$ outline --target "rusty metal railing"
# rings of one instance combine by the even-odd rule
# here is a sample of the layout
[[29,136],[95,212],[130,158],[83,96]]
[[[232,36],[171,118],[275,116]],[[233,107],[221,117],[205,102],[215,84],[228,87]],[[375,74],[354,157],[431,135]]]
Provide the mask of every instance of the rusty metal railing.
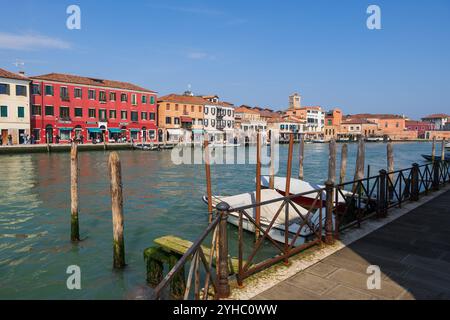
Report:
[[[378,175],[337,185],[328,181],[323,188],[298,194],[285,196],[270,200],[234,208],[223,202],[216,206],[216,216],[206,229],[155,289],[153,298],[159,299],[162,292],[178,272],[191,260],[184,300],[193,297],[188,294],[194,278],[194,299],[225,298],[229,296],[230,256],[228,248],[227,220],[231,217],[236,221],[238,230],[237,235],[238,266],[234,273],[239,286],[243,285],[246,278],[262,270],[281,262],[288,263],[290,257],[320,243],[330,244],[341,235],[343,231],[351,227],[358,227],[369,218],[382,218],[387,216],[390,208],[401,207],[405,201],[418,201],[421,195],[437,190],[450,181],[450,164],[444,160],[422,165],[414,164],[410,168],[389,172],[381,170]],[[280,203],[271,219],[257,222],[249,210],[262,207]],[[244,230],[260,233],[246,257],[244,246]],[[276,253],[272,256],[256,262],[255,257],[266,243],[276,249]],[[209,261],[203,252],[202,243],[213,233]],[[200,264],[205,268],[204,285],[200,287]],[[305,196],[313,200],[308,206],[303,207],[298,205]],[[216,272],[213,274],[213,261],[216,257]],[[284,223],[280,223],[279,218],[284,216]]]

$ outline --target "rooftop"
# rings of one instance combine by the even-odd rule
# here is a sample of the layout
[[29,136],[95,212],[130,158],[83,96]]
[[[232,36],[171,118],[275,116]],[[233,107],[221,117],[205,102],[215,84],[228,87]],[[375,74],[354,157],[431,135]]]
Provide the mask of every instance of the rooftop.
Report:
[[422,118],[423,119],[435,119],[450,118],[450,115],[444,114],[432,114]]
[[19,80],[23,80],[28,81],[31,80],[27,77],[23,75],[7,71],[8,70],[2,69],[0,67],[0,77],[5,78]]
[[168,94],[170,95],[163,96],[158,98],[158,102],[169,102],[180,103],[191,104],[202,105],[211,104],[211,102],[202,98],[203,97],[187,95],[172,94]]
[[134,91],[138,91],[151,93],[155,93],[154,91],[147,89],[141,87],[130,83],[111,80],[102,79],[86,77],[74,75],[67,74],[53,73],[48,74],[44,75],[30,77],[31,79],[36,80],[43,80],[60,82],[64,83],[68,83],[100,87],[106,87]]

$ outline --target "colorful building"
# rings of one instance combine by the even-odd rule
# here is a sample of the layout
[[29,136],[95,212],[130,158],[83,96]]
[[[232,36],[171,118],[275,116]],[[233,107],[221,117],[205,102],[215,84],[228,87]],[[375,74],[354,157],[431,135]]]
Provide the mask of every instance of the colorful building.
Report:
[[100,142],[104,140],[108,142],[130,141],[143,142],[151,142],[156,141],[157,123],[156,92],[138,86],[130,83],[64,74],[53,73],[44,75],[31,77],[31,102],[32,106],[31,119],[32,132],[38,143],[69,142],[72,138],[84,142]]
[[22,144],[28,141],[29,136],[31,139],[30,124],[30,107],[29,88],[30,80],[22,74],[16,74],[0,68],[0,134],[1,144],[5,145],[10,144]]
[[422,118],[422,121],[428,122],[433,124],[435,130],[444,130],[444,129],[446,125],[449,121],[450,119],[450,115],[444,114],[433,114]]
[[405,123],[406,129],[410,131],[416,131],[418,135],[418,138],[424,139],[425,137],[425,132],[434,130],[434,124],[430,122],[423,121],[419,121],[407,120]]

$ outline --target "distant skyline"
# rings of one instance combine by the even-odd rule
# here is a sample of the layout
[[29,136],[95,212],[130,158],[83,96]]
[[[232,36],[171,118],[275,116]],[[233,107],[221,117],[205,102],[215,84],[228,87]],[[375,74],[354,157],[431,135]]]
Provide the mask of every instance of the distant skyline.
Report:
[[[339,106],[345,113],[389,113],[404,114],[414,119],[433,113],[450,113],[450,104],[447,95],[450,91],[450,4],[449,0],[415,1],[363,1],[357,0],[339,1],[249,0],[207,1],[203,0],[183,1],[133,1],[81,0],[77,1],[27,0],[16,2],[2,0],[2,18],[0,22],[0,67],[17,73],[16,60],[25,62],[24,70],[28,76],[56,72],[131,82],[158,92],[160,96],[172,93],[182,93],[190,87],[195,94],[217,94],[225,101],[280,110],[288,107],[288,95],[297,92],[303,96],[303,105],[319,105],[328,110]],[[66,29],[66,8],[73,4],[81,7],[81,30]],[[381,30],[370,30],[366,27],[367,7],[373,3],[381,8]]]

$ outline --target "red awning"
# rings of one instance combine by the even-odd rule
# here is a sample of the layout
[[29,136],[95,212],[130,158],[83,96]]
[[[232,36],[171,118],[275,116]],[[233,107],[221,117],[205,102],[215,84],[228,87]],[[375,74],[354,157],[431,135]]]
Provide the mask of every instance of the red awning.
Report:
[[182,115],[181,120],[181,122],[184,123],[192,123],[192,118],[190,117],[183,117]]

